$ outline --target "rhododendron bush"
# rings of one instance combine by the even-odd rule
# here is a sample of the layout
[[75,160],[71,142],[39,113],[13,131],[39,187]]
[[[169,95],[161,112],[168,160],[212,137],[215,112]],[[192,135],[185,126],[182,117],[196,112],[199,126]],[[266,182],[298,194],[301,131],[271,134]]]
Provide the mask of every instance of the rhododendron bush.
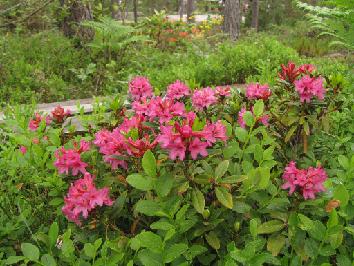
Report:
[[23,132],[20,138],[17,133],[9,134],[9,139],[16,145],[15,149],[6,151],[13,156],[17,169],[35,169],[32,183],[14,182],[18,190],[34,185],[40,196],[49,203],[44,206],[51,224],[38,233],[30,231],[33,244],[26,243],[6,257],[8,264],[34,262],[43,265],[310,265],[350,265],[353,227],[352,177],[354,161],[342,156],[339,161],[342,168],[341,176],[327,167],[326,163],[314,158],[315,147],[310,137],[323,129],[323,118],[338,107],[338,93],[331,89],[331,80],[317,72],[314,65],[297,65],[291,63],[281,66],[276,87],[253,82],[242,89],[231,86],[192,88],[185,82],[178,80],[168,86],[165,92],[157,94],[147,77],[134,77],[128,85],[127,95],[120,95],[104,104],[98,103],[89,119],[79,116],[86,131],[74,132],[70,121],[71,111],[58,107],[49,115],[36,113],[15,130]]

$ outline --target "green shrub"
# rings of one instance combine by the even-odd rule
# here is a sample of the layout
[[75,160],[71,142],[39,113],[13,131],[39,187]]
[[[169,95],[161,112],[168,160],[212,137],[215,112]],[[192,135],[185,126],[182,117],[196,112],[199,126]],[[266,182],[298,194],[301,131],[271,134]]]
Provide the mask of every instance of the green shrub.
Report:
[[73,45],[70,40],[64,37],[59,33],[55,31],[48,31],[29,36],[21,35],[11,35],[3,37],[1,41],[1,47],[2,55],[0,59],[0,70],[1,74],[0,81],[0,101],[22,103],[28,102],[32,97],[39,101],[47,102],[82,96],[86,94],[85,90],[79,89],[79,84],[71,69],[79,68],[89,64],[90,59],[85,51],[76,49]]
[[283,45],[274,38],[263,36],[257,37],[259,38],[250,37],[235,43],[226,43],[221,45],[215,52],[204,58],[196,71],[196,80],[203,85],[218,84],[224,84],[245,83],[247,77],[261,73],[259,67],[265,65],[270,70],[274,70],[282,63],[286,63],[290,60],[297,60],[299,57],[296,52],[292,49]]

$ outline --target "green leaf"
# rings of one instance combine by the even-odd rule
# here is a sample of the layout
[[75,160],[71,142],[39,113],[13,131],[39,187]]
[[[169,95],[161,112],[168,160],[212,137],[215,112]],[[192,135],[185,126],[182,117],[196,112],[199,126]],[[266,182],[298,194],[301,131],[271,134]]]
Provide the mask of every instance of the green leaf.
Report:
[[257,231],[258,234],[268,234],[273,233],[279,231],[285,226],[283,222],[278,220],[272,220],[267,222],[266,222],[258,226]]
[[343,185],[341,184],[336,187],[333,194],[333,198],[338,200],[340,201],[340,205],[341,207],[345,207],[348,203],[349,199],[349,194],[347,188]]
[[247,178],[248,180],[248,176],[244,175],[231,175],[233,176],[229,176],[224,178],[220,181],[220,183],[229,184],[240,183],[246,180]]
[[343,239],[343,234],[342,232],[338,232],[340,233],[333,234],[328,237],[329,242],[331,246],[333,249],[337,249],[342,243]]
[[264,110],[264,104],[262,100],[257,100],[253,107],[253,114],[258,118],[263,114]]
[[350,167],[350,166],[348,158],[343,155],[339,155],[338,157],[338,161],[341,166],[345,169],[349,169]]
[[329,218],[327,222],[327,228],[330,228],[335,226],[338,225],[338,218],[337,211],[334,209],[333,209],[330,214]]
[[225,160],[218,164],[218,165],[215,170],[215,180],[217,180],[221,178],[227,171],[229,166],[229,161],[227,160]]
[[305,252],[308,256],[312,258],[316,257],[319,247],[319,245],[316,241],[311,238],[308,239],[307,238],[304,244],[304,248]]
[[273,256],[277,256],[285,244],[286,240],[285,236],[281,235],[273,235],[269,237],[267,243],[267,250],[271,252]]
[[162,266],[164,265],[162,261],[162,256],[159,254],[154,253],[147,249],[143,249],[145,250],[141,250],[138,254],[138,258],[144,266]]
[[144,191],[148,191],[152,189],[153,188],[153,184],[152,180],[148,177],[145,177],[139,174],[132,174],[128,176],[126,180],[128,183],[128,184],[137,189]]
[[10,258],[9,256],[5,262],[5,265],[11,265],[19,262],[20,261],[25,259],[25,257],[23,256],[10,256]]
[[136,205],[135,210],[136,208],[136,211],[146,215],[149,216],[156,216],[169,217],[169,215],[164,211],[163,210],[158,203],[150,200],[140,200]]
[[176,227],[167,221],[165,220],[160,220],[156,222],[155,222],[150,225],[150,228],[156,230],[163,230],[167,231],[168,230],[173,229]]
[[215,190],[216,196],[220,203],[226,207],[227,208],[232,209],[233,207],[233,199],[231,194],[226,188],[220,187],[216,187]]
[[185,254],[186,259],[190,261],[197,256],[204,253],[208,250],[207,248],[201,245],[194,245],[190,247]]
[[163,247],[163,245],[162,240],[160,236],[149,231],[144,231],[133,238],[136,240],[137,240],[140,246],[140,247],[144,247],[154,252],[159,253],[162,251]]
[[96,250],[94,246],[95,245],[93,245],[90,243],[85,243],[84,247],[84,251],[87,256],[93,259],[96,257]]
[[246,111],[244,114],[243,118],[247,126],[251,127],[252,126],[255,124],[255,120],[254,116],[250,111]]
[[151,177],[155,178],[157,174],[157,169],[156,160],[153,153],[149,150],[147,151],[146,151],[142,159],[142,166],[146,174],[150,176]]
[[169,247],[164,253],[164,260],[163,258],[164,263],[170,263],[176,259],[188,250],[188,245],[187,245],[183,243],[178,243],[180,244],[175,244]]
[[164,197],[168,195],[170,192],[172,188],[174,183],[174,179],[172,175],[170,174],[165,174],[158,177],[155,183],[155,190],[160,197]]
[[205,237],[209,245],[216,250],[220,249],[220,241],[218,237],[214,231],[210,231],[212,232],[209,232],[209,234],[205,235]]
[[300,221],[300,224],[298,225],[300,229],[307,231],[311,230],[314,226],[314,222],[310,219],[304,215],[300,214],[298,214],[298,217]]
[[253,238],[256,238],[258,233],[258,219],[255,218],[251,220],[250,223],[250,232]]
[[21,250],[24,256],[29,259],[33,261],[38,261],[40,253],[39,249],[34,245],[30,243],[22,243],[21,246]]
[[248,137],[248,131],[243,128],[239,127],[236,127],[235,130],[235,135],[237,139],[241,142],[246,142],[246,141]]
[[205,206],[205,201],[204,196],[202,192],[196,188],[192,191],[192,202],[194,207],[198,213],[203,214]]
[[50,247],[54,247],[56,243],[58,237],[59,231],[59,227],[57,223],[58,222],[53,222],[50,227],[49,231],[48,232],[49,243]]
[[258,184],[259,189],[266,189],[268,186],[270,178],[270,169],[268,168],[260,167],[257,169],[260,176],[260,180]]
[[313,238],[320,241],[323,240],[324,237],[326,233],[326,229],[325,225],[321,222],[317,220],[315,222],[314,220],[314,225],[308,232],[312,238]]
[[169,240],[176,234],[176,230],[173,228],[169,229],[166,233],[164,238],[164,242],[168,241]]
[[289,142],[289,141],[297,129],[298,125],[297,124],[293,126],[292,126],[288,132],[287,133],[285,137],[285,142]]
[[52,256],[48,254],[44,254],[41,258],[41,263],[46,266],[56,266],[57,264],[53,257]]

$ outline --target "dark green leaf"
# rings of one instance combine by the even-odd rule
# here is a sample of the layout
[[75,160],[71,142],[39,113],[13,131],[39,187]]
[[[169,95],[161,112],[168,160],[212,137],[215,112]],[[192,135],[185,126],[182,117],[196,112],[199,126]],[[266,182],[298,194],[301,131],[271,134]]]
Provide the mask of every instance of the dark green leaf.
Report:
[[189,246],[183,243],[178,243],[180,244],[175,244],[169,247],[164,253],[164,263],[170,263],[187,251],[188,247]]

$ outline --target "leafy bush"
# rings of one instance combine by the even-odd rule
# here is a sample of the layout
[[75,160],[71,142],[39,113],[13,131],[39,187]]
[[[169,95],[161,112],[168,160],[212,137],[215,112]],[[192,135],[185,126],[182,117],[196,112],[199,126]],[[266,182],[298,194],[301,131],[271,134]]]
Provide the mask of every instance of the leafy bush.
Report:
[[77,68],[84,66],[89,63],[89,58],[84,51],[80,51],[76,50],[70,40],[64,37],[57,32],[50,32],[48,31],[29,36],[14,35],[6,36],[1,39],[2,55],[0,61],[1,66],[0,71],[1,72],[0,83],[1,88],[0,95],[1,102],[11,102],[20,103],[29,102],[29,99],[33,98],[39,101],[54,101],[86,95],[84,91],[77,90],[79,84],[75,83],[75,78],[70,69]]
[[260,72],[259,68],[264,67],[270,70],[276,69],[281,63],[285,63],[289,61],[298,59],[298,55],[294,50],[283,45],[273,38],[262,36],[255,39],[251,37],[242,40],[235,44],[231,43],[222,44],[214,53],[207,56],[201,63],[196,72],[196,79],[204,86],[211,84],[224,84],[245,83],[247,77],[258,74]]
[[[342,84],[334,87],[334,80],[316,71],[312,65],[284,65],[275,86],[250,84],[244,93],[229,86],[191,90],[186,84],[179,81],[169,85],[165,93],[154,91],[147,78],[135,77],[129,84],[128,95],[122,94],[112,99],[96,103],[94,112],[88,117],[79,116],[86,131],[76,135],[66,111],[58,107],[52,114],[36,114],[33,118],[21,114],[32,110],[11,109],[6,113],[9,117],[1,128],[1,187],[6,193],[0,193],[0,233],[2,237],[0,248],[0,260],[6,264],[31,263],[46,265],[239,265],[350,265],[353,246],[353,183],[352,176],[354,164],[352,150],[347,154],[333,152],[335,164],[322,157],[320,146],[322,127],[316,122],[329,112],[347,122],[348,104],[341,105],[343,89]],[[312,142],[298,136],[321,136]],[[329,135],[339,128],[329,128]],[[345,130],[342,135],[352,134]]]

